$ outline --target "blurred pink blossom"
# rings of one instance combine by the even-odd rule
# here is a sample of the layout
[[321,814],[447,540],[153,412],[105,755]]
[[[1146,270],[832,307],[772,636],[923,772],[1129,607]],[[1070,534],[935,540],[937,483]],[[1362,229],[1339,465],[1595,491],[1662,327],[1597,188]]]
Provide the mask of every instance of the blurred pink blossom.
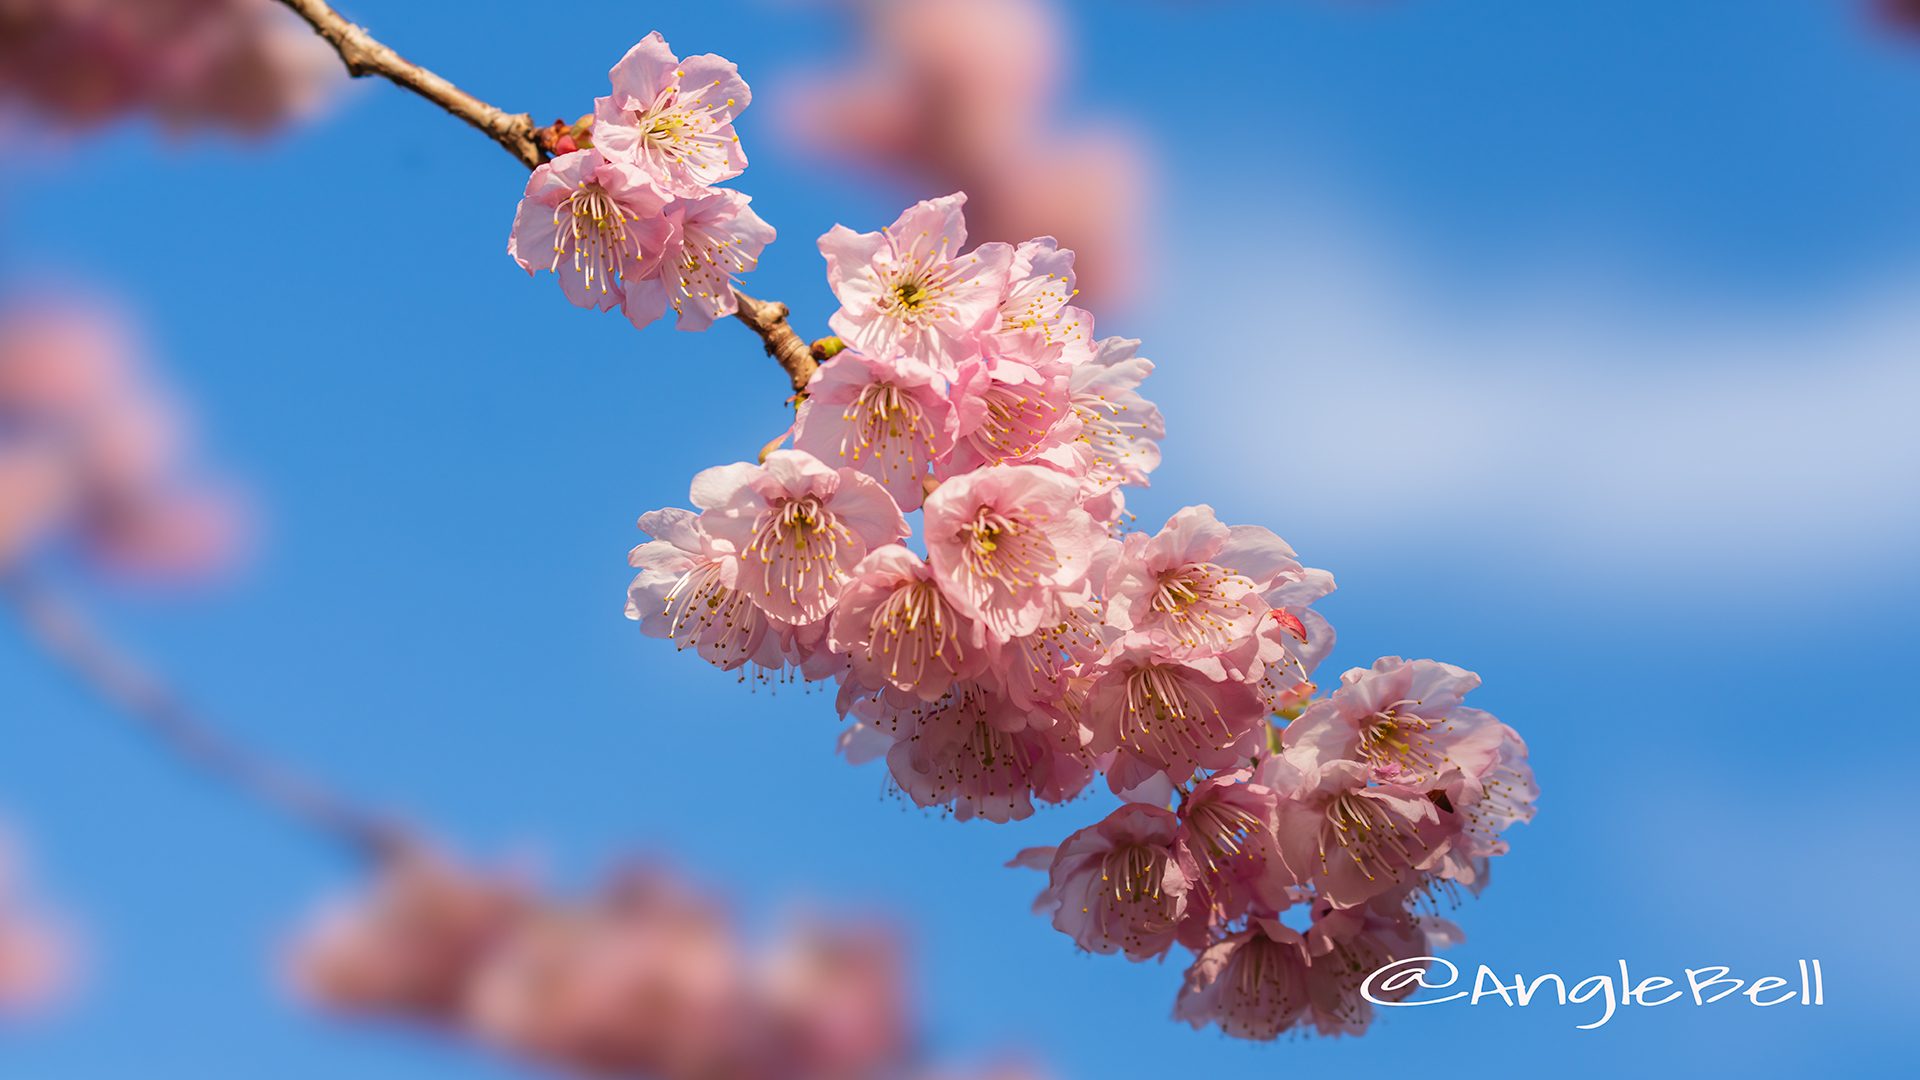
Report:
[[0,104],[19,106],[61,127],[93,127],[133,113],[149,113],[170,129],[222,128],[250,135],[262,134],[313,110],[345,73],[331,50],[299,20],[273,0],[0,0]]
[[71,937],[28,893],[17,854],[4,836],[0,836],[0,1017],[27,1013],[50,1004],[70,983],[73,973]]
[[155,386],[138,343],[119,312],[103,302],[64,296],[14,302],[0,311],[0,570],[31,555],[57,536],[71,537],[101,562],[117,570],[148,575],[192,574],[212,570],[236,553],[241,513],[234,497],[191,469],[183,418]]
[[1072,61],[1059,14],[1049,0],[890,0],[859,5],[868,40],[865,55],[816,73],[788,92],[781,128],[800,145],[824,156],[847,156],[900,173],[917,187],[967,191],[969,217],[979,238],[999,242],[1049,235],[1077,251],[1080,282],[1107,305],[1126,299],[1140,268],[1141,227],[1149,195],[1149,166],[1140,139],[1129,129],[1068,124],[1056,116],[1060,84]]
[[514,878],[472,872],[433,852],[417,849],[392,858],[364,897],[333,903],[319,917],[295,949],[290,969],[295,983],[304,994],[331,1007],[352,1012],[393,1014],[442,1021],[454,1019],[463,1007],[469,984],[480,964],[528,914],[534,901],[527,886]]
[[585,1075],[670,1080],[892,1080],[913,1074],[917,1022],[898,935],[883,923],[816,919],[799,922],[766,947],[746,942],[721,903],[657,864],[634,864],[582,899],[542,895],[519,878],[471,870],[432,850],[401,850],[388,855],[365,896],[328,909],[304,935],[292,955],[295,986],[316,1005],[354,1015],[424,1022],[544,1066]]

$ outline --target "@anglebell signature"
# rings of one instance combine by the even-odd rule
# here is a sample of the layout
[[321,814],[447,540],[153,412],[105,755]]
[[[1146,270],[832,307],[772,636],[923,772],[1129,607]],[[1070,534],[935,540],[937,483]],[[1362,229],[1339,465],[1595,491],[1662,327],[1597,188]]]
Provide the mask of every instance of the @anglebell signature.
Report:
[[1365,1000],[1380,1007],[1417,1007],[1463,1002],[1474,1007],[1495,999],[1508,1007],[1525,1007],[1537,1001],[1561,1006],[1592,1003],[1602,1011],[1596,1019],[1575,1026],[1581,1030],[1594,1030],[1607,1024],[1622,1006],[1654,1007],[1683,1001],[1702,1007],[1739,995],[1758,1008],[1790,1004],[1824,1006],[1824,982],[1820,960],[1798,959],[1797,978],[1767,974],[1750,980],[1733,976],[1730,965],[1713,965],[1684,969],[1680,979],[1657,975],[1634,980],[1625,959],[1620,960],[1618,974],[1596,974],[1571,982],[1559,974],[1547,973],[1528,978],[1516,973],[1505,980],[1487,964],[1478,965],[1470,988],[1438,996],[1420,996],[1420,991],[1444,991],[1461,984],[1459,966],[1442,958],[1427,956],[1397,960],[1371,972],[1360,987]]

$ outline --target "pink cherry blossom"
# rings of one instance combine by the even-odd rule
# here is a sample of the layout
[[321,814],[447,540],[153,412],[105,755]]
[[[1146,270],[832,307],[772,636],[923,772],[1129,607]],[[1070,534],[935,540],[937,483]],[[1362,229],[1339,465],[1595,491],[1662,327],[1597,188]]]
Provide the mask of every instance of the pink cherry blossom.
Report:
[[785,652],[771,620],[739,587],[741,563],[732,543],[714,539],[700,527],[698,514],[677,507],[650,512],[640,518],[640,528],[657,539],[634,547],[628,561],[639,571],[629,588],[626,613],[647,636],[672,639],[679,649],[693,647],[702,658],[726,671],[752,663],[764,669],[784,667]]
[[1106,630],[1089,595],[1084,591],[1060,595],[1058,620],[1041,626],[1035,632],[998,643],[995,649],[997,659],[982,676],[1018,706],[1044,715],[1063,715],[1070,710],[1071,685],[1079,674],[1104,652]]
[[929,366],[902,354],[880,359],[847,349],[823,364],[812,379],[797,414],[793,446],[822,460],[851,467],[878,480],[904,512],[920,508],[925,494],[923,485],[933,462],[952,446],[951,409],[942,378]]
[[1109,623],[1123,630],[1163,634],[1183,649],[1215,656],[1252,642],[1252,633],[1269,609],[1259,594],[1283,578],[1302,571],[1292,549],[1274,533],[1256,526],[1229,527],[1219,522],[1208,505],[1183,508],[1154,537],[1129,533],[1105,581]]
[[1526,746],[1517,733],[1485,712],[1465,707],[1462,700],[1481,681],[1472,672],[1436,661],[1385,657],[1369,668],[1348,671],[1332,695],[1313,703],[1286,729],[1285,742],[1289,759],[1310,766],[1337,760],[1357,761],[1373,769],[1374,780],[1426,792],[1444,821],[1458,821],[1461,832],[1435,868],[1435,874],[1473,888],[1482,880],[1484,859],[1506,851],[1500,835],[1513,822],[1531,820],[1538,790],[1527,762]]
[[305,995],[330,1009],[401,1015],[450,1023],[462,1008],[468,984],[487,957],[532,911],[533,898],[525,884],[508,877],[480,873],[457,865],[435,851],[410,850],[386,864],[366,897],[332,906],[320,916],[298,944],[292,958],[292,977]]
[[1448,769],[1481,765],[1483,761],[1454,762],[1454,752],[1473,731],[1467,722],[1452,719],[1462,708],[1465,695],[1481,684],[1478,675],[1455,666],[1428,660],[1405,661],[1398,657],[1384,657],[1368,669],[1352,669],[1343,675],[1341,685],[1328,697],[1315,702],[1287,729],[1285,742],[1291,758],[1309,764],[1340,759],[1362,761],[1408,785],[1436,785]]
[[1059,596],[1083,584],[1105,532],[1077,503],[1078,484],[1044,466],[991,466],[947,480],[925,501],[924,530],[930,561],[943,592],[962,613],[980,621],[1002,641],[1030,634],[1059,615]]
[[893,543],[870,552],[855,568],[832,616],[831,647],[851,659],[853,678],[872,691],[889,685],[927,701],[939,700],[959,680],[979,676],[991,658],[985,633],[977,623],[959,613],[940,591],[927,564],[906,547]]
[[967,472],[987,465],[1017,463],[1032,459],[1048,447],[1066,443],[1078,436],[1081,425],[1069,399],[1069,370],[1060,362],[1035,358],[1031,363],[991,353],[962,364],[952,391],[956,441],[952,454],[940,464],[939,471],[944,477]]
[[1159,441],[1165,436],[1165,423],[1157,407],[1138,393],[1138,387],[1153,370],[1153,362],[1136,354],[1139,341],[1114,337],[1097,342],[1087,358],[1070,368],[1070,399],[1081,424],[1080,438],[1092,448],[1091,477],[1097,484],[1145,486],[1148,476],[1160,463]]
[[894,743],[887,753],[888,766],[901,789],[921,807],[947,806],[961,822],[976,817],[1001,823],[1031,816],[1034,801],[1063,802],[1082,791],[1092,776],[1092,761],[1074,745],[1065,745],[1050,725],[1036,729],[1031,716],[979,684],[961,683],[933,704],[882,693],[876,727],[891,734]]
[[734,286],[738,274],[754,269],[765,246],[775,239],[775,230],[750,209],[748,195],[719,188],[702,195],[672,200],[664,212],[668,229],[652,273],[628,284],[624,311],[636,326],[646,326],[673,309],[678,329],[695,331],[708,329],[716,319],[733,314],[738,307]]
[[1174,1016],[1198,1029],[1212,1023],[1232,1037],[1270,1041],[1291,1027],[1306,1013],[1310,991],[1306,951],[1301,936],[1275,919],[1259,917],[1242,930],[1205,945],[1187,971],[1174,1008]]
[[1121,806],[1096,825],[1074,832],[1056,849],[1049,873],[1049,885],[1041,897],[1053,912],[1053,924],[1089,951],[1109,954],[1120,950],[1133,960],[1161,955],[1172,945],[1192,887],[1193,870],[1187,854],[1179,845],[1179,819],[1165,808],[1135,803]]
[[664,192],[683,197],[698,197],[714,184],[739,175],[748,164],[732,122],[751,102],[751,93],[733,63],[710,53],[678,60],[659,32],[653,32],[636,45],[609,71],[612,93],[595,101],[594,143],[612,157],[630,162],[652,177]]
[[1133,787],[1163,773],[1176,784],[1183,783],[1198,769],[1228,769],[1247,760],[1264,745],[1267,711],[1255,689],[1233,676],[1216,657],[1172,655],[1164,640],[1135,635],[1116,643],[1109,656],[1096,665],[1086,707],[1096,752],[1120,751],[1108,775],[1115,791]]
[[577,306],[609,310],[627,303],[630,285],[655,273],[670,228],[662,213],[666,201],[643,172],[629,163],[611,160],[594,147],[559,156],[533,170],[519,206],[509,243],[509,253],[530,275],[544,268],[556,274],[568,299]]
[[1090,314],[1068,305],[1076,294],[1073,251],[1059,247],[1052,236],[1022,242],[1014,247],[1007,290],[1000,300],[994,335],[1011,351],[1035,354],[1051,349],[1057,353],[1070,342],[1082,342],[1093,326]]
[[1179,808],[1185,849],[1190,853],[1197,871],[1195,896],[1189,915],[1202,915],[1202,925],[1221,924],[1253,911],[1276,912],[1292,906],[1295,880],[1280,851],[1277,828],[1279,794],[1254,780],[1250,769],[1219,772],[1197,785]]
[[979,353],[979,335],[993,325],[1007,283],[1013,250],[1005,243],[991,243],[965,253],[964,193],[916,203],[883,232],[858,233],[837,225],[818,241],[827,263],[829,283],[841,305],[829,324],[851,346],[876,355],[901,350],[927,363],[945,376],[957,375],[960,364]]
[[763,465],[722,467],[705,471],[694,482],[696,502],[708,508],[701,520],[704,531],[739,551],[739,588],[773,619],[790,624],[809,624],[827,616],[855,566],[869,551],[904,538],[909,532],[898,508],[877,481],[849,468],[832,469],[804,451],[780,450],[769,454]]
[[[1323,900],[1312,907],[1312,924],[1305,937],[1309,958],[1307,986],[1308,1014],[1305,1018],[1323,1035],[1362,1034],[1370,1024],[1374,1008],[1361,991],[1370,974],[1394,962],[1433,954],[1444,945],[1460,940],[1457,929],[1444,920],[1416,917],[1407,912],[1399,898],[1389,895],[1364,905],[1340,908]],[[1383,1000],[1401,1000],[1417,989],[1413,982],[1402,980],[1387,986],[1371,986],[1368,991]]]
[[1461,826],[1456,814],[1443,814],[1424,790],[1394,783],[1375,783],[1373,769],[1354,761],[1331,761],[1301,769],[1288,757],[1277,755],[1263,761],[1255,778],[1282,793],[1277,831],[1286,863],[1300,881],[1311,881],[1321,897],[1340,907],[1351,907],[1387,893],[1406,890],[1443,859]]

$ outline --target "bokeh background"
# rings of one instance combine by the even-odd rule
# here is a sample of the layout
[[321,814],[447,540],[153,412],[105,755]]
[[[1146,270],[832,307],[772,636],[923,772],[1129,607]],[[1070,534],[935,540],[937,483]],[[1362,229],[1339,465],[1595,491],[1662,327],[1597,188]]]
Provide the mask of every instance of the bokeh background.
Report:
[[[1358,3],[1108,0],[1064,5],[1076,66],[1060,80],[1059,127],[1131,131],[1144,151],[1143,249],[1130,299],[1081,298],[1161,365],[1146,389],[1167,413],[1166,463],[1133,507],[1147,525],[1192,501],[1274,528],[1342,585],[1323,607],[1340,632],[1334,670],[1392,653],[1452,660],[1483,674],[1478,700],[1528,737],[1544,796],[1489,890],[1454,915],[1469,935],[1451,958],[1534,975],[1727,964],[1750,976],[1823,960],[1827,1006],[1628,1009],[1594,1033],[1585,1007],[1400,1009],[1362,1039],[1246,1045],[1169,1020],[1178,968],[1085,956],[1026,909],[1040,878],[1000,863],[1096,819],[1088,800],[1006,827],[934,819],[887,795],[881,770],[838,761],[830,697],[747,686],[639,635],[621,615],[636,514],[678,502],[699,467],[748,457],[784,425],[783,382],[742,327],[685,335],[578,312],[504,256],[522,169],[461,125],[385,85],[355,85],[317,122],[261,146],[118,127],[81,143],[33,138],[4,155],[0,276],[15,284],[84,277],[129,295],[213,445],[254,490],[259,533],[248,569],[214,593],[96,595],[95,607],[232,729],[378,802],[420,814],[475,853],[534,847],[555,878],[585,880],[634,847],[661,852],[768,921],[795,897],[908,915],[932,1041],[941,1048],[1024,1047],[1067,1078],[1213,1070],[1440,1069],[1898,1075],[1908,1016],[1903,973],[1920,951],[1905,905],[1919,881],[1903,787],[1919,742],[1908,683],[1920,582],[1920,46],[1838,2],[1440,0]],[[313,898],[354,882],[353,867],[158,757],[35,659],[12,627],[0,628],[0,803],[89,942],[85,991],[44,1023],[0,1031],[0,1075],[59,1080],[152,1076],[482,1080],[527,1074],[452,1043],[318,1020],[280,989],[271,959]],[[832,308],[812,239],[835,222],[876,229],[930,189],[780,134],[779,94],[861,55],[856,14],[828,3],[360,3],[345,12],[482,97],[547,118],[586,111],[611,61],[647,31],[736,60],[757,94],[740,125],[753,165],[738,184],[782,234],[747,285],[820,329]]]

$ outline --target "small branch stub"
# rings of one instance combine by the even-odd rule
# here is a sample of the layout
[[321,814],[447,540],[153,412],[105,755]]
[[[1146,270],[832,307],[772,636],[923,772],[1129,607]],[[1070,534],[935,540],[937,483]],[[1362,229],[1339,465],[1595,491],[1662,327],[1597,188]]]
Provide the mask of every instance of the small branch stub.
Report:
[[787,321],[789,310],[783,303],[762,301],[736,289],[737,318],[755,331],[764,340],[766,351],[787,373],[796,396],[803,396],[818,366],[810,347],[792,328]]

